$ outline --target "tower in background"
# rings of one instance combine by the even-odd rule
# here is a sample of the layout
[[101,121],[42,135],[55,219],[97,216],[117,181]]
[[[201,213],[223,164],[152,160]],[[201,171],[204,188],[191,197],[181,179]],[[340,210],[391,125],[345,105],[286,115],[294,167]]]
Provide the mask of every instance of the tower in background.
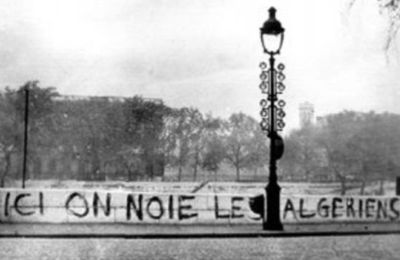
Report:
[[312,103],[308,102],[304,102],[299,105],[299,111],[300,127],[302,128],[307,127],[312,125],[314,120],[314,106]]

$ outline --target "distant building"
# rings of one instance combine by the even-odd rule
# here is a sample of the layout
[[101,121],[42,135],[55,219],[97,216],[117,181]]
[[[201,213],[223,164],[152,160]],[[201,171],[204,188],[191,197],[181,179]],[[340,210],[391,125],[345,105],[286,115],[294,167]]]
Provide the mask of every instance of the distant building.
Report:
[[299,109],[300,127],[302,128],[310,126],[314,123],[314,106],[312,103],[308,102],[304,102],[299,105]]
[[[129,97],[113,96],[93,96],[73,95],[61,95],[54,98],[55,101],[78,101],[82,100],[93,101],[99,101],[118,102],[124,102],[130,99]],[[146,102],[151,102],[157,104],[163,104],[163,102],[161,99],[153,98],[141,98]]]

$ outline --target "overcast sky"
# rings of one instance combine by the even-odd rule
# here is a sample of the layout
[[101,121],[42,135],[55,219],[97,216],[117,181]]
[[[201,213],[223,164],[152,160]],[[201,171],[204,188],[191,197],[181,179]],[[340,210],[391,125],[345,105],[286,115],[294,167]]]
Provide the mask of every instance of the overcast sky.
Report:
[[400,98],[400,67],[399,56],[396,49],[390,50],[388,63],[383,50],[387,21],[377,7],[377,0],[358,0],[350,13],[346,8],[346,0],[283,0],[277,1],[257,0],[253,1],[235,0],[49,0],[1,0],[0,5],[0,85],[15,88],[30,80],[38,79],[43,87],[54,86],[61,94],[131,96],[135,95],[163,99],[167,105],[174,107],[191,106],[199,108],[203,112],[211,112],[216,116],[226,117],[234,112],[242,111],[259,119],[259,63],[265,58],[259,40],[259,28],[268,17],[268,9],[272,4],[278,9],[277,17],[286,29],[285,40],[281,55],[276,58],[286,64],[287,88],[284,98],[287,102],[288,124],[290,128],[297,125],[299,103],[306,101],[314,103],[317,115],[337,112],[344,109],[400,112],[400,107],[397,103]]

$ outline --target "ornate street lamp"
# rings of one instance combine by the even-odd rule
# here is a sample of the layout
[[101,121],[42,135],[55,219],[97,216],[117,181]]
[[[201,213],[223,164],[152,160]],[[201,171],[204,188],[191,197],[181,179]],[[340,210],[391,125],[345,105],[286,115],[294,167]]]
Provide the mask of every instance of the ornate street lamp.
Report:
[[262,120],[260,124],[261,128],[267,135],[270,140],[269,180],[266,190],[267,199],[263,221],[263,230],[284,230],[280,218],[280,187],[277,181],[277,161],[283,156],[283,138],[277,133],[283,129],[285,125],[283,119],[285,116],[283,109],[286,101],[278,99],[278,94],[281,94],[285,88],[283,81],[286,75],[283,74],[284,66],[281,62],[275,70],[275,55],[280,53],[284,38],[284,29],[276,18],[276,9],[272,7],[269,10],[269,17],[260,30],[261,41],[264,53],[269,54],[269,66],[264,62],[260,63],[261,72],[260,77],[261,81],[260,88],[263,94],[266,94],[266,98],[261,100],[261,113]]

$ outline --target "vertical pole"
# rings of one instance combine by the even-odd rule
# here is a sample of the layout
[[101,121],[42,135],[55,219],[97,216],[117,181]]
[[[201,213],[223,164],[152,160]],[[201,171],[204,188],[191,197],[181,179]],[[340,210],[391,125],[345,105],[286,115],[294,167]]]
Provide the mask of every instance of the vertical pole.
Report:
[[24,138],[23,157],[23,163],[22,182],[22,187],[24,190],[25,186],[26,177],[27,163],[27,158],[28,138],[28,123],[29,103],[29,85],[24,89],[25,95],[25,107],[24,126]]
[[283,230],[282,224],[280,220],[280,187],[277,182],[276,148],[276,144],[275,140],[277,136],[275,124],[275,102],[277,98],[276,90],[274,58],[272,53],[269,60],[270,64],[270,89],[269,94],[270,106],[270,130],[269,134],[270,142],[270,151],[269,174],[269,181],[266,187],[266,194],[267,198],[266,203],[266,214],[264,214],[263,229],[266,230]]
[[270,116],[270,131],[269,135],[270,141],[270,160],[269,171],[270,169],[269,178],[269,184],[277,182],[276,169],[275,145],[276,128],[275,123],[276,123],[275,112],[275,102],[277,98],[276,96],[275,69],[274,64],[275,60],[272,54],[271,55],[269,60],[270,64],[270,71],[271,69],[270,78],[270,84],[271,84],[269,93],[270,105],[271,106],[270,111],[271,115]]

